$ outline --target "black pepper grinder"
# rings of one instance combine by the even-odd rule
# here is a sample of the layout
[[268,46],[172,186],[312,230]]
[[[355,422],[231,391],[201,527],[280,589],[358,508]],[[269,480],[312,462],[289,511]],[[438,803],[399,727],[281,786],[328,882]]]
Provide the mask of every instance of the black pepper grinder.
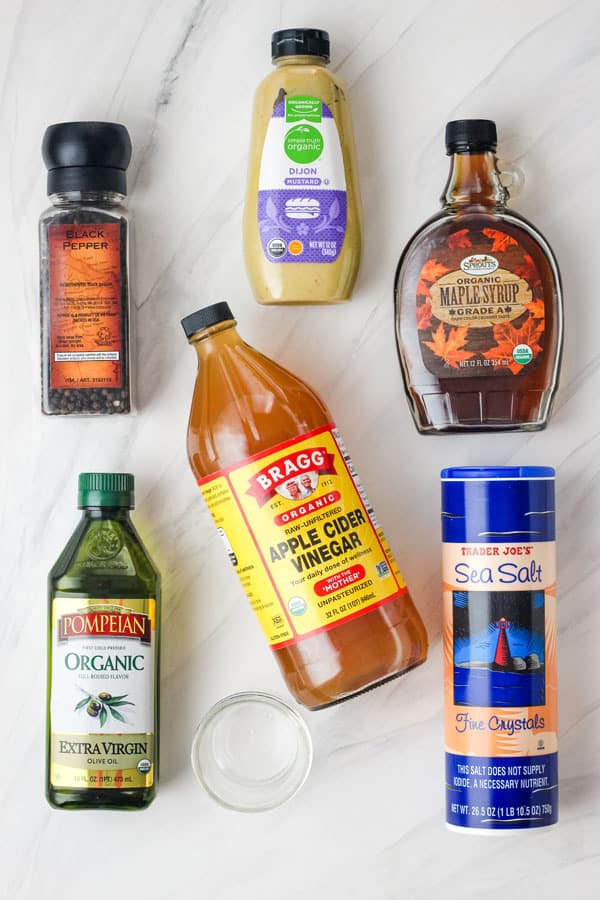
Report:
[[128,269],[129,223],[124,205],[126,194],[126,171],[133,153],[130,137],[124,125],[104,122],[73,122],[51,125],[45,131],[41,153],[48,171],[48,195],[52,205],[40,217],[40,279],[42,370],[42,411],[49,415],[95,415],[128,413],[132,410],[129,320],[129,274]]

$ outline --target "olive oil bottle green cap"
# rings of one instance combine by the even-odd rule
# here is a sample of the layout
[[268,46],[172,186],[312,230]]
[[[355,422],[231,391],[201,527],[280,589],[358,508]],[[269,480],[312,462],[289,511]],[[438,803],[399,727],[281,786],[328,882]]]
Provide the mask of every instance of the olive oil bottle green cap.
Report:
[[127,473],[80,473],[78,483],[78,508],[95,507],[113,507],[134,508],[134,475]]

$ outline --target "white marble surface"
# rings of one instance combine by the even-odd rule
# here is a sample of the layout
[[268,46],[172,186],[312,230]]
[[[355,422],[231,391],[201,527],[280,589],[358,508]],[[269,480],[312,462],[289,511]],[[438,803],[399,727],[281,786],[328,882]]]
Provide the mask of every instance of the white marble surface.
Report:
[[[598,242],[600,63],[600,5],[594,0],[507,0],[503,3],[367,0],[231,0],[227,2],[188,0],[3,0],[0,11],[0,216],[2,441],[0,669],[0,895],[11,900],[98,900],[112,894],[142,900],[279,900],[420,900],[424,898],[597,898],[600,878],[600,478]],[[306,715],[316,745],[314,771],[300,795],[275,813],[252,816],[221,811],[196,785],[187,759],[198,717],[218,698],[238,689],[285,690],[222,550],[188,468],[183,441],[196,363],[179,326],[180,316],[221,298],[230,299],[245,338],[312,382],[332,406],[432,637],[431,660],[410,676],[333,710]],[[552,831],[484,840],[448,833],[444,828],[437,473],[443,464],[551,463],[558,467],[560,602],[561,824]],[[461,115],[494,117],[499,123],[502,156],[521,164],[528,180],[517,207],[546,233],[563,267],[567,320],[566,351],[556,412],[545,434],[433,438],[417,436],[405,401],[393,338],[391,283],[398,254],[413,230],[434,210],[446,176],[442,129],[447,119]],[[162,768],[159,797],[145,813],[62,813],[50,810],[43,797],[46,574],[76,524],[75,489],[79,470],[133,470],[139,487],[136,521],[165,577]],[[269,67],[270,30],[296,23],[326,27],[333,37],[333,68],[351,85],[365,213],[366,253],[355,298],[344,308],[264,309],[253,303],[243,270],[240,231],[252,91]],[[128,124],[136,146],[129,182],[137,226],[138,416],[109,421],[49,420],[39,414],[36,219],[46,200],[40,141],[47,123],[80,118],[115,119]]]

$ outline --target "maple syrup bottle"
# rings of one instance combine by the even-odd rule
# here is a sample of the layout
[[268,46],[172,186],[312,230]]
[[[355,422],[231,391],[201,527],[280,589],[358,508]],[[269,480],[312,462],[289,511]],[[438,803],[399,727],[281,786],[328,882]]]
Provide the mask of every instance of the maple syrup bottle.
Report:
[[509,430],[538,430],[546,426],[558,382],[562,343],[562,302],[560,276],[555,257],[544,237],[523,217],[507,209],[508,189],[502,184],[496,156],[497,135],[495,123],[488,120],[458,120],[446,126],[446,152],[451,158],[450,173],[442,199],[442,211],[427,221],[408,244],[400,260],[395,280],[396,338],[407,393],[418,430],[424,433]]

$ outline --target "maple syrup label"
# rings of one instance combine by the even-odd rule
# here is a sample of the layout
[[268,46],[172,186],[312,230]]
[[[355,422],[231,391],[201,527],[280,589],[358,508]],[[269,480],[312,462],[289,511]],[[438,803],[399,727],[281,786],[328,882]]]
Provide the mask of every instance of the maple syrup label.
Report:
[[119,223],[105,223],[96,225],[51,225],[49,229],[50,339],[50,387],[54,389],[122,388],[121,255]]
[[437,246],[421,270],[416,289],[417,298],[416,311],[418,332],[423,360],[427,369],[439,377],[495,375],[517,375],[536,366],[542,353],[545,325],[545,308],[542,282],[534,261],[512,236],[498,229],[463,228],[451,233],[445,242]]
[[155,759],[154,682],[156,610],[155,599],[91,599],[56,597],[52,603],[52,647],[50,721],[50,783],[57,789],[104,788],[117,789],[149,787],[155,782]]
[[231,467],[199,480],[200,488],[229,555],[269,644],[276,648],[284,647],[364,614],[405,594],[406,586],[335,425],[328,425],[276,446]]

